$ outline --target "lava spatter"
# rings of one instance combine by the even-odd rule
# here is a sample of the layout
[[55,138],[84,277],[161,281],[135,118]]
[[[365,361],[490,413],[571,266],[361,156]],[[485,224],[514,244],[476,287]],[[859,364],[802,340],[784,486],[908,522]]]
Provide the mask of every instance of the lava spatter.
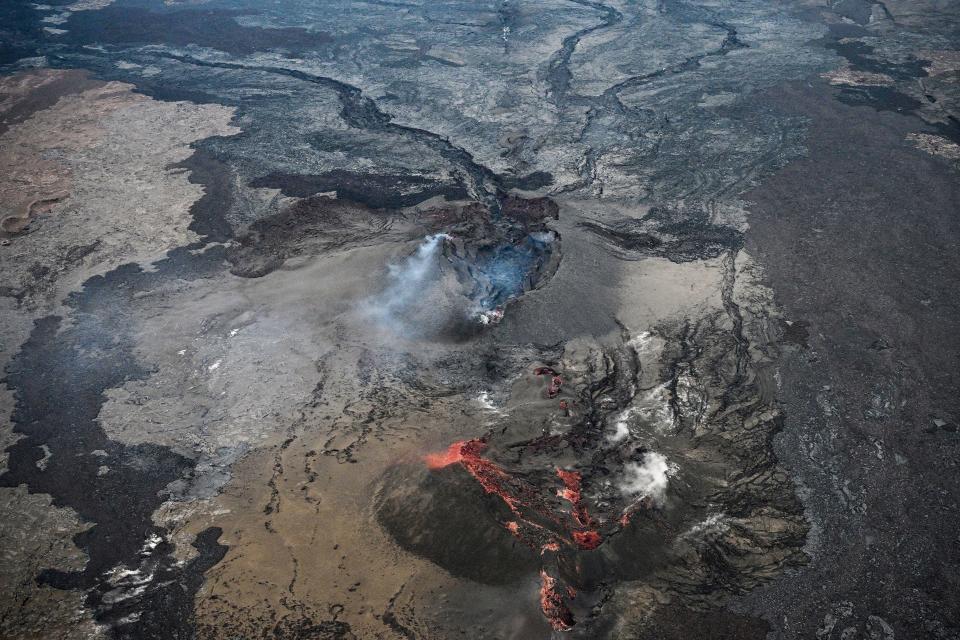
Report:
[[581,485],[582,477],[580,473],[561,469],[557,469],[557,475],[563,482],[564,488],[558,491],[558,496],[570,502],[573,508],[573,515],[578,524],[585,526],[592,526],[594,522],[587,512],[581,500]]
[[602,537],[597,531],[591,530],[586,531],[574,531],[572,534],[572,538],[581,549],[588,550],[596,549],[602,542]]

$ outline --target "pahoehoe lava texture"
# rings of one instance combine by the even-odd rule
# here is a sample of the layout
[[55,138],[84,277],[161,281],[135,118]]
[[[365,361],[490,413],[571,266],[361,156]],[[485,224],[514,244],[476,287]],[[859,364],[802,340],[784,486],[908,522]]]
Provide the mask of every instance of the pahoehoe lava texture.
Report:
[[[618,604],[610,604],[601,615],[595,604],[612,600],[614,586],[621,581],[650,581],[682,602],[703,606],[755,584],[779,568],[803,562],[802,548],[807,528],[790,482],[776,465],[770,442],[780,425],[780,416],[762,401],[757,363],[737,343],[750,333],[732,302],[733,307],[695,325],[663,326],[658,334],[608,345],[594,344],[567,352],[558,361],[529,369],[511,391],[519,405],[495,428],[425,457],[425,471],[399,467],[386,474],[378,491],[378,518],[400,544],[452,571],[482,581],[513,579],[515,569],[539,557],[544,592],[543,613],[555,629],[576,629],[586,638],[605,626]],[[457,524],[480,518],[468,536]],[[650,342],[663,344],[659,355],[652,360]],[[516,539],[492,533],[494,523]],[[564,407],[544,415],[543,406],[558,406]],[[632,494],[631,483],[644,484],[650,484]],[[483,516],[477,509],[483,503],[492,503]],[[481,543],[490,553],[476,554]],[[470,492],[467,473],[476,481]]]
[[283,175],[271,174],[252,181],[250,186],[255,187],[279,188],[285,195],[303,198],[320,193],[336,193],[339,198],[362,203],[375,208],[395,208],[415,205],[436,196],[444,196],[450,199],[465,199],[468,195],[464,189],[434,183],[429,179],[417,176],[397,175],[372,175],[368,173],[353,173],[342,171],[333,171],[323,175]]
[[[185,566],[174,566],[169,544],[149,544],[152,538],[164,532],[151,522],[151,515],[164,500],[166,485],[191,473],[193,462],[165,447],[150,445],[127,446],[109,439],[96,422],[105,390],[147,374],[132,358],[124,313],[136,291],[158,285],[163,279],[180,276],[199,277],[218,262],[212,255],[195,258],[183,250],[152,274],[128,266],[86,282],[83,291],[68,299],[70,326],[64,327],[62,318],[51,316],[38,320],[30,338],[11,364],[6,380],[18,399],[13,416],[16,431],[26,436],[9,449],[8,469],[0,478],[2,486],[25,484],[33,491],[51,494],[58,505],[69,506],[94,526],[74,538],[90,558],[81,572],[46,571],[37,578],[42,582],[63,589],[89,589],[88,604],[96,611],[97,620],[114,625],[116,638],[169,637],[171,633],[189,633],[193,597],[200,584],[202,573],[222,558],[224,549],[216,546],[217,533],[212,529],[196,539],[200,556]],[[142,582],[113,582],[110,570],[120,564],[142,572]],[[41,467],[36,463],[44,454],[40,445],[56,463]],[[104,458],[115,464],[110,474],[99,473]],[[145,613],[131,622],[122,619],[129,612]],[[51,395],[51,384],[59,391]]]
[[356,1],[17,0],[0,5],[0,169],[0,309],[9,319],[0,330],[1,408],[11,416],[0,437],[8,459],[0,471],[0,586],[0,635],[12,637],[232,639],[677,638],[958,639],[956,360],[956,181],[960,154],[960,8],[932,0],[736,0]]
[[330,41],[328,34],[299,28],[262,29],[242,26],[235,20],[244,12],[228,11],[183,10],[170,12],[155,12],[133,7],[104,7],[100,13],[78,12],[72,15],[66,24],[67,39],[79,43],[94,41],[105,44],[126,46],[151,44],[196,45],[209,47],[237,55],[243,55],[265,50],[280,49],[294,52],[317,49]]
[[632,218],[609,224],[582,222],[582,226],[606,241],[624,257],[660,256],[678,262],[714,258],[725,252],[739,249],[743,243],[742,234],[729,226],[713,224],[709,220],[707,211],[690,214],[680,214],[656,207],[641,218]]

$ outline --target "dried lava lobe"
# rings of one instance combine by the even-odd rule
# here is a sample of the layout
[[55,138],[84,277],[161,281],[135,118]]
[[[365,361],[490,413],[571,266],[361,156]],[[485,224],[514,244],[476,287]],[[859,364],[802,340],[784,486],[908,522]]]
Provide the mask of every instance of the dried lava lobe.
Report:
[[298,174],[292,175],[273,173],[253,180],[249,185],[254,188],[278,188],[286,196],[306,198],[322,193],[334,192],[338,198],[363,204],[373,208],[402,208],[416,205],[436,196],[442,196],[450,200],[465,199],[469,196],[462,186],[440,182],[416,175],[360,173],[342,170],[334,170],[323,174],[311,175]]
[[593,222],[584,222],[579,225],[605,240],[622,258],[637,259],[647,256],[663,257],[675,262],[684,262],[714,258],[728,251],[739,249],[743,244],[742,234],[729,226],[716,224],[710,220],[709,211],[704,208],[695,208],[679,211],[663,207],[654,207],[642,218],[628,218],[609,224]]
[[276,214],[259,220],[237,233],[227,252],[226,258],[231,264],[231,274],[250,278],[261,277],[279,268],[289,258],[307,255],[317,255],[340,248],[357,246],[369,242],[382,242],[384,233],[400,217],[397,211],[382,209],[372,209],[363,204],[321,196],[313,196],[295,202]]
[[236,17],[244,15],[241,11],[186,9],[156,12],[136,7],[108,6],[95,11],[73,12],[67,23],[67,40],[82,44],[94,42],[115,45],[163,44],[180,46],[193,45],[210,47],[236,55],[246,55],[260,51],[283,50],[295,52],[315,50],[333,41],[329,34],[291,27],[267,28],[245,26],[238,23]]
[[500,193],[496,213],[481,202],[454,203],[412,212],[394,208],[373,208],[363,203],[317,195],[295,202],[274,215],[255,222],[239,232],[226,253],[233,274],[245,277],[261,277],[281,267],[289,257],[317,255],[349,248],[386,242],[390,234],[403,239],[430,242],[432,237],[442,242],[436,258],[433,277],[415,285],[421,288],[412,293],[403,279],[402,263],[387,270],[382,294],[368,302],[385,324],[423,333],[429,324],[432,337],[463,339],[473,336],[487,324],[499,322],[510,302],[547,282],[558,268],[561,255],[560,235],[547,225],[559,216],[559,206],[549,198],[526,198]]
[[[9,367],[6,382],[18,399],[13,417],[16,432],[25,436],[7,449],[10,467],[0,478],[0,485],[9,487],[26,484],[32,492],[50,493],[55,505],[69,506],[93,527],[75,537],[75,543],[90,556],[85,568],[78,572],[46,571],[38,579],[60,589],[88,589],[87,601],[98,621],[111,624],[116,638],[149,638],[191,633],[194,596],[202,581],[202,574],[222,558],[226,548],[216,543],[220,531],[210,528],[194,542],[201,555],[183,567],[172,559],[172,545],[162,541],[167,532],[153,523],[152,515],[167,498],[165,488],[173,481],[190,476],[195,462],[159,445],[127,445],[108,438],[97,420],[107,390],[148,374],[135,361],[129,323],[137,293],[180,278],[202,278],[221,271],[222,250],[199,253],[179,248],[148,273],[131,264],[85,282],[83,290],[67,298],[70,324],[55,315],[41,319]],[[99,473],[103,453],[116,463],[109,474]],[[35,463],[43,456],[42,445],[57,464],[39,466]],[[111,571],[121,565],[134,572],[128,576]]]

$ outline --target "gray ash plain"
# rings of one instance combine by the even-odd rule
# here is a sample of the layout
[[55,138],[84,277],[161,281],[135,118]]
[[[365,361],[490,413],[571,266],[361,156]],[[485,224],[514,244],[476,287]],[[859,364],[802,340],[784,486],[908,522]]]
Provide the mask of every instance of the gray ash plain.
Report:
[[816,638],[820,640],[960,639],[957,269],[960,199],[960,8],[938,0],[629,1],[421,1],[61,0],[41,5],[13,0],[0,7],[0,267],[3,465],[0,469],[0,636],[7,638],[585,638]]

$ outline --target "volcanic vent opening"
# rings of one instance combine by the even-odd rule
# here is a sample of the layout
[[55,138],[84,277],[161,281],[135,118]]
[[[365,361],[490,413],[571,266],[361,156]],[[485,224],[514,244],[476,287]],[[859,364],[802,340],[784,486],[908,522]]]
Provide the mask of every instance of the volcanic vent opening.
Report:
[[[460,208],[452,207],[427,212],[431,232],[422,239],[415,250],[404,258],[388,266],[386,285],[380,294],[367,302],[368,311],[384,325],[402,336],[468,338],[485,326],[500,322],[510,304],[528,292],[543,285],[556,271],[560,258],[560,235],[545,225],[547,217],[556,217],[556,205],[546,200],[550,205],[505,206],[501,215],[495,217],[475,203]],[[505,202],[536,202],[506,197]]]

